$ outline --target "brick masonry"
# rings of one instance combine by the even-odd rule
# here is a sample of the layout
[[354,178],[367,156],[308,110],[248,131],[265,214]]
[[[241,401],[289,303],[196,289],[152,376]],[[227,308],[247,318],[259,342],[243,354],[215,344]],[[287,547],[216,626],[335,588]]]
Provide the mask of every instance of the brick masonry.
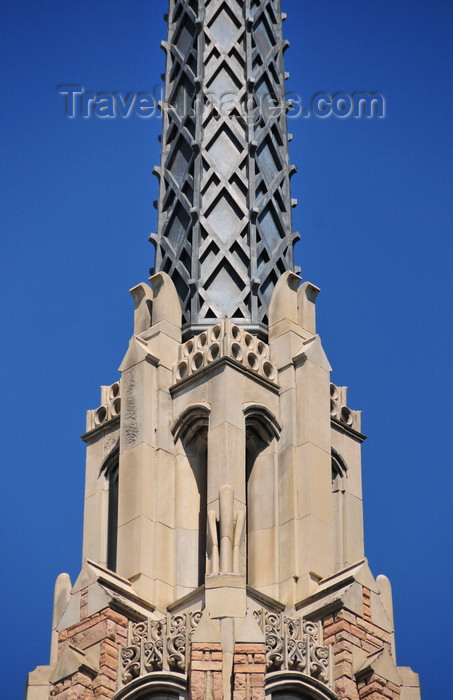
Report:
[[265,675],[266,671],[265,658],[265,643],[239,643],[235,645],[233,665],[233,700],[264,700],[265,694]]
[[[60,659],[70,645],[99,658],[99,669],[97,673],[83,667],[77,672],[54,685],[50,697],[56,700],[110,700],[117,689],[118,645],[125,645],[127,640],[127,618],[113,610],[107,608],[86,618],[64,630],[59,634],[58,653]],[[82,591],[81,602],[81,613],[86,613],[86,604],[85,597]]]
[[192,643],[189,676],[189,687],[191,700],[217,700],[223,697],[223,657],[222,648],[220,643]]
[[[99,671],[92,670],[82,664],[72,675],[55,683],[50,694],[51,700],[111,700],[117,690],[118,656],[119,645],[126,646],[128,618],[116,611],[106,608],[62,631],[59,636],[59,659],[72,646],[99,660]],[[369,591],[364,590],[364,613],[362,617],[343,609],[328,616],[323,621],[324,644],[332,646],[334,687],[339,700],[400,700],[400,688],[370,670],[368,675],[361,675],[357,681],[354,672],[354,652],[364,652],[369,655],[391,644],[391,635],[369,620]],[[265,700],[266,650],[264,643],[239,643],[235,645],[231,670],[231,657],[228,665],[220,643],[194,642],[191,646],[188,685],[190,700],[224,700],[224,673],[232,670],[231,689],[231,700]],[[86,612],[86,603],[82,594],[81,611]]]
[[323,619],[324,644],[332,646],[334,683],[339,700],[400,700],[400,688],[387,680],[375,674],[363,677],[357,682],[354,674],[353,661],[354,651],[360,650],[368,655],[381,649],[385,646],[391,647],[391,635],[370,621],[369,591],[367,596],[364,588],[364,614],[363,618],[346,610],[341,610]]

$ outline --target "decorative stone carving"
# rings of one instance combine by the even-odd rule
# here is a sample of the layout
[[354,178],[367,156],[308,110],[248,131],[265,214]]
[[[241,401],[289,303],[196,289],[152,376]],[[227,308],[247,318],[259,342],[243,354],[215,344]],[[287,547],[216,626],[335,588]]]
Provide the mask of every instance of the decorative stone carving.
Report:
[[330,395],[331,417],[359,432],[361,429],[361,412],[349,409],[347,406],[347,387],[339,387],[332,383],[330,384]]
[[295,617],[289,617],[282,613],[269,612],[263,609],[254,610],[255,617],[265,636],[266,648],[266,666],[268,671],[284,670],[297,671],[318,680],[330,687],[332,686],[331,659],[330,647],[320,645],[320,632],[318,624]]
[[136,443],[139,431],[136,414],[136,406],[135,389],[136,381],[134,369],[130,369],[125,377],[126,383],[126,387],[127,409],[124,418],[124,434],[126,443],[128,448],[134,447]]
[[115,429],[112,433],[106,435],[104,442],[104,456],[107,456],[117,448],[119,443],[119,430]]
[[120,648],[120,659],[118,685],[121,687],[136,678],[150,672],[159,670],[186,673],[189,661],[188,651],[191,639],[201,617],[201,611],[191,611],[173,615],[169,614],[165,617],[159,620],[148,619],[140,622],[130,622],[128,630],[128,645]]
[[277,370],[270,360],[270,353],[269,346],[257,337],[242,329],[228,319],[224,319],[220,323],[192,338],[181,346],[178,362],[175,371],[175,381],[179,382],[201,371],[206,367],[222,358],[227,357],[251,372],[273,383],[277,381]]
[[[188,668],[190,643],[195,630],[201,619],[202,611],[188,611],[178,614],[168,614],[160,620],[150,619],[139,622],[130,622],[128,630],[128,645],[120,648],[120,661],[118,683],[119,687],[124,686],[134,679],[153,671],[172,671],[185,674]],[[296,671],[315,679],[332,688],[332,679],[330,647],[320,644],[320,629],[317,623],[307,621],[300,617],[290,617],[282,613],[270,612],[262,608],[252,612],[264,635],[266,647],[266,667],[268,672],[280,670]]]
[[101,404],[98,408],[87,411],[87,432],[103,425],[119,417],[121,408],[120,380],[109,386],[101,386]]

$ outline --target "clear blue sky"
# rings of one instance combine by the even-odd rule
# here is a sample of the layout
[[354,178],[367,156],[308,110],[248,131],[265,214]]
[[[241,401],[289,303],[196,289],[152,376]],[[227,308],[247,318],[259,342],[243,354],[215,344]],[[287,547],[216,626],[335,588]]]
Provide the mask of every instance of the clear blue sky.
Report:
[[[349,407],[363,410],[363,430],[369,437],[363,448],[366,548],[373,574],[386,573],[393,582],[399,664],[410,665],[421,674],[424,700],[445,700],[451,696],[451,666],[452,494],[450,433],[452,310],[452,56],[453,4],[448,0],[284,0],[285,34],[292,46],[286,55],[290,89],[309,101],[317,92],[381,92],[388,102],[386,119],[293,119],[291,158],[300,171],[292,180],[293,196],[299,199],[293,226],[303,235],[296,254],[304,277],[322,288],[318,306],[319,329],[338,384],[349,385]],[[132,330],[132,302],[127,289],[146,279],[153,260],[148,234],[155,230],[157,183],[150,171],[159,158],[160,119],[67,119],[57,85],[73,83],[95,92],[152,91],[164,67],[164,56],[158,47],[165,34],[166,0],[39,0],[2,0],[2,92],[1,187],[2,274],[3,476],[1,515],[3,532],[2,619],[5,670],[0,693],[2,700],[21,699],[27,671],[48,661],[53,586],[56,575],[65,570],[75,579],[80,569],[85,448],[78,436],[85,431],[84,412],[99,405],[99,385],[113,383]]]

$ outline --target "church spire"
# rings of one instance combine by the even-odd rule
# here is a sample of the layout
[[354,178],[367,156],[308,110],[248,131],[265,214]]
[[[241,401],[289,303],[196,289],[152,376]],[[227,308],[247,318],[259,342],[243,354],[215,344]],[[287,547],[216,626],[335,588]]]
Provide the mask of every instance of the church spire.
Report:
[[156,248],[155,271],[168,273],[176,287],[183,311],[183,334],[187,338],[226,317],[249,330],[266,336],[270,298],[280,275],[293,267],[293,247],[296,237],[292,232],[291,216],[290,177],[293,170],[288,160],[283,54],[288,43],[282,40],[282,16],[280,0],[170,0],[168,20],[168,41],[162,44],[167,56],[166,63],[161,165],[154,170],[160,180],[157,233],[150,237]]

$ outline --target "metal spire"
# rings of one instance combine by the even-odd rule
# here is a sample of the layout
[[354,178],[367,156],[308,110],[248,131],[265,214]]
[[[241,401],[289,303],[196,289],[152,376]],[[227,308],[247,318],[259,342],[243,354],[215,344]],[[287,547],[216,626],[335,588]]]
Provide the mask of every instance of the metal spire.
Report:
[[293,269],[293,246],[298,234],[292,234],[290,188],[289,179],[295,168],[288,163],[288,159],[283,54],[288,44],[282,40],[282,16],[280,0],[169,0],[168,42],[161,42],[167,56],[166,63],[161,165],[155,172],[160,180],[157,233],[150,237],[156,247],[155,271],[165,271],[173,280],[182,303],[184,336],[188,337],[226,317],[254,332],[266,335],[268,307],[277,280],[284,271]]

